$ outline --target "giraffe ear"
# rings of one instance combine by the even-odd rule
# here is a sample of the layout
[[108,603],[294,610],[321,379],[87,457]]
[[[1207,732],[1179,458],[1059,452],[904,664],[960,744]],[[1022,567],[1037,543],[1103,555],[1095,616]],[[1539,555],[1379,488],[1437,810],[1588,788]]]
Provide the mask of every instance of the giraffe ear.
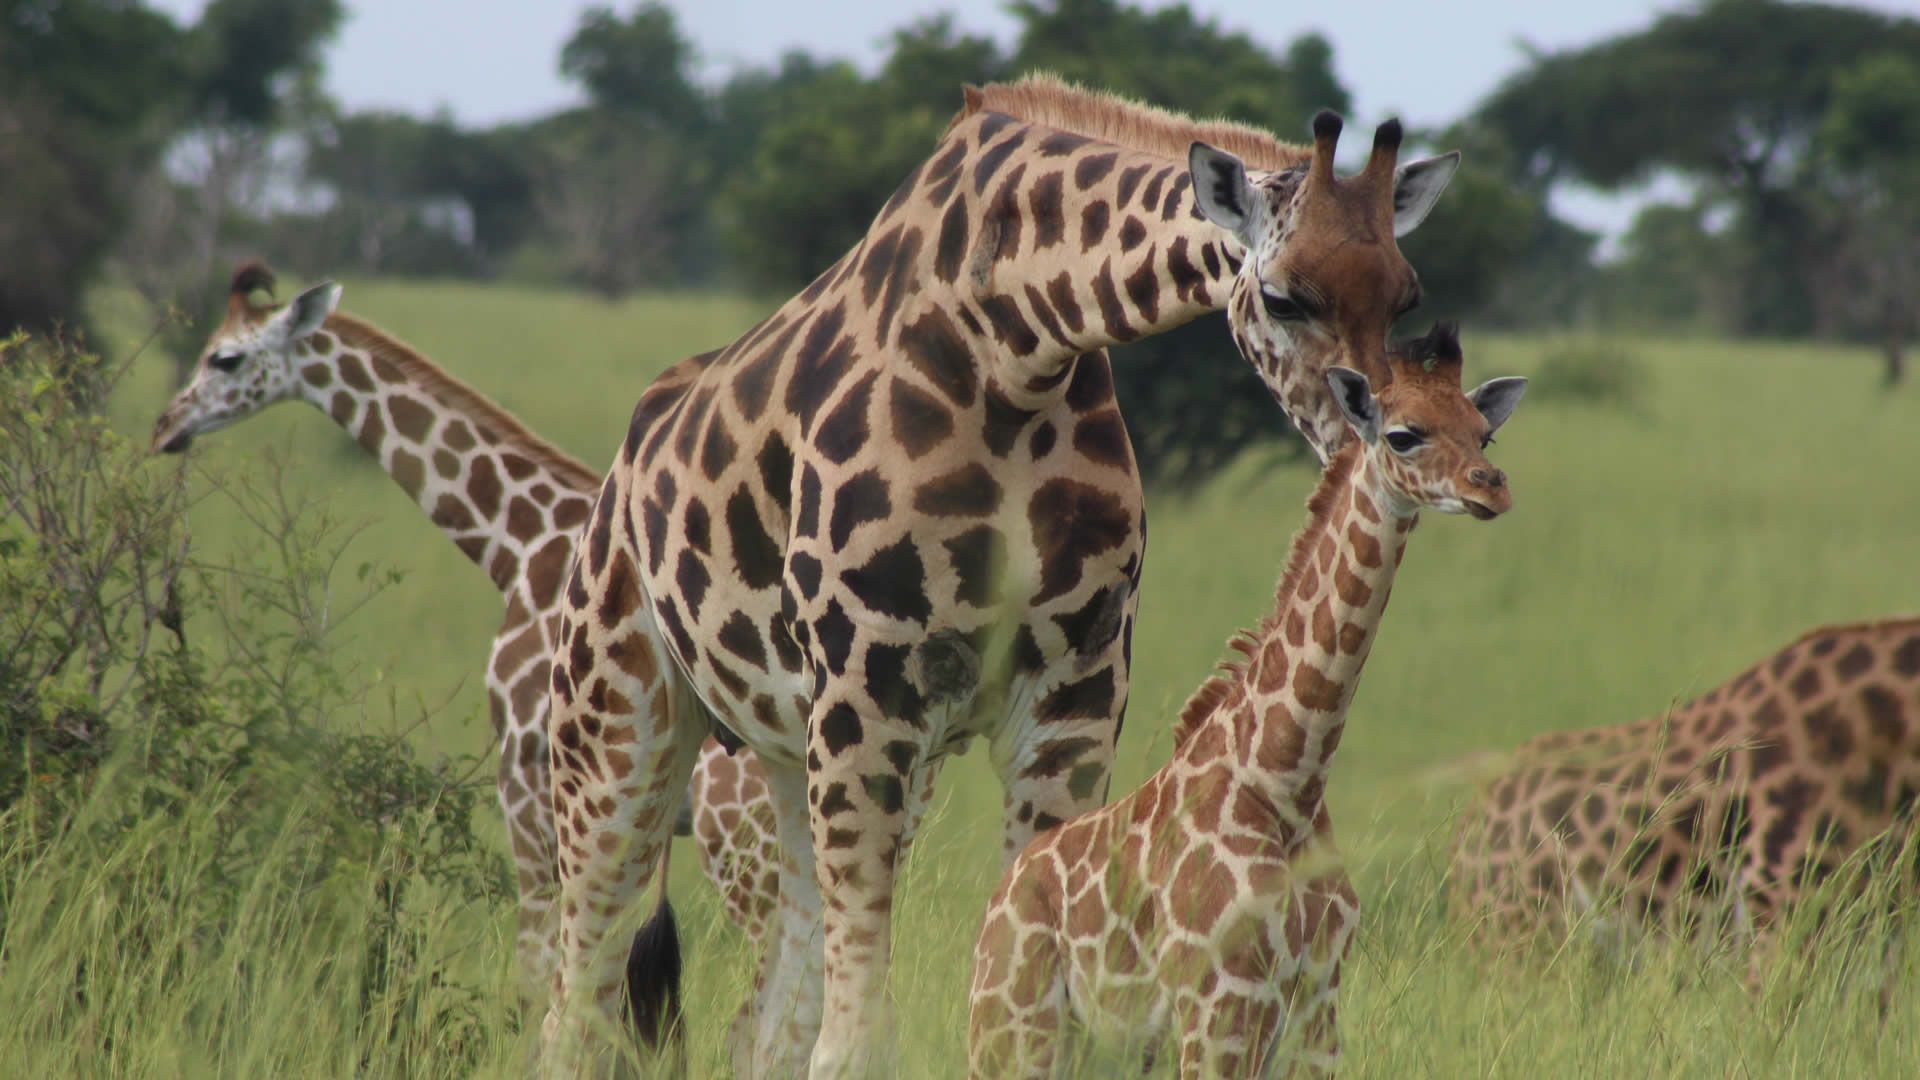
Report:
[[318,330],[337,306],[342,292],[342,286],[330,281],[315,285],[303,291],[290,302],[279,317],[284,319],[284,340],[290,343],[304,338]]
[[1368,445],[1374,444],[1378,437],[1379,420],[1378,405],[1366,376],[1354,370],[1339,366],[1327,368],[1326,378],[1335,401],[1358,437]]
[[1469,391],[1467,397],[1489,423],[1489,434],[1499,429],[1508,419],[1523,395],[1527,384],[1526,377],[1503,377],[1490,380]]
[[1243,162],[1236,155],[1195,140],[1189,148],[1189,165],[1196,202],[1203,216],[1212,223],[1232,233],[1246,243],[1253,219],[1254,193]]
[[1460,152],[1456,151],[1407,163],[1396,169],[1394,191],[1394,233],[1396,238],[1408,234],[1424,221],[1456,172],[1460,162]]

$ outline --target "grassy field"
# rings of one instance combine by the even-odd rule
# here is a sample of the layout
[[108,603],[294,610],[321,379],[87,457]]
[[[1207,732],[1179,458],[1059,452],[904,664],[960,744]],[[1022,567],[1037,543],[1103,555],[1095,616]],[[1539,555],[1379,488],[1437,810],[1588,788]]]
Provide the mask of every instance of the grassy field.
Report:
[[[1882,392],[1872,354],[1828,347],[1620,341],[1646,374],[1634,403],[1598,405],[1539,392],[1524,403],[1490,455],[1512,478],[1516,509],[1493,523],[1434,516],[1416,534],[1343,742],[1328,797],[1367,912],[1342,997],[1345,1076],[1920,1075],[1920,997],[1907,970],[1892,1024],[1875,1026],[1869,992],[1835,977],[1838,964],[1755,1002],[1740,989],[1738,965],[1684,949],[1662,951],[1629,972],[1579,955],[1491,964],[1469,954],[1444,916],[1436,845],[1465,789],[1457,760],[1474,749],[1507,746],[1541,730],[1625,721],[1711,686],[1814,624],[1919,610],[1920,397]],[[31,1075],[340,1075],[351,1071],[353,1001],[341,982],[258,961],[284,952],[297,959],[311,924],[353,912],[265,911],[205,971],[171,984],[87,936],[83,881],[44,883],[49,932],[102,954],[92,971],[129,965],[123,989],[56,1023],[24,1004],[49,994],[30,964],[0,970],[0,1018],[0,1042],[0,1059],[29,1063]],[[723,296],[661,295],[609,306],[569,294],[348,280],[343,307],[394,332],[596,467],[611,459],[640,388],[667,363],[728,340],[763,313],[757,304]],[[407,711],[436,710],[415,737],[432,747],[476,752],[488,739],[479,671],[500,607],[488,583],[321,414],[293,404],[198,444],[208,466],[243,473],[271,453],[293,466],[307,495],[366,525],[350,555],[404,568],[408,577],[357,614],[350,654]],[[1201,489],[1150,493],[1151,542],[1135,645],[1136,673],[1114,791],[1130,786],[1166,758],[1171,714],[1221,657],[1227,634],[1261,616],[1314,475],[1255,453]],[[894,967],[904,1076],[960,1075],[973,928],[997,875],[999,791],[978,751],[950,766],[902,884]],[[476,1026],[488,1075],[518,1075],[539,1023],[512,1003],[511,904],[439,913],[432,939],[448,967],[499,992]],[[747,955],[686,857],[674,863],[689,957],[696,1076],[724,1073],[723,1031],[750,980]],[[1554,342],[1479,334],[1467,326],[1468,379],[1535,372]],[[157,357],[114,404],[117,421],[142,435],[171,390]],[[418,1050],[366,1075],[435,1075],[437,1020],[402,1016],[396,1025]],[[231,544],[234,523],[211,501],[194,526],[203,545]],[[1197,377],[1238,357],[1196,357]],[[1096,1055],[1089,1076],[1123,1063]],[[112,1031],[112,1051],[87,1040]]]

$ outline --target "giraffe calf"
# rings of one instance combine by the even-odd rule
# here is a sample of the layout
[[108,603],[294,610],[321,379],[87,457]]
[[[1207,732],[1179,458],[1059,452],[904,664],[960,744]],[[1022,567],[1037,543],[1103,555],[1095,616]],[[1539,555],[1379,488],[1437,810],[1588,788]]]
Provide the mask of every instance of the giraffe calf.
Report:
[[1169,1032],[1178,1036],[1181,1076],[1331,1075],[1337,1060],[1336,1002],[1341,962],[1359,914],[1357,897],[1339,862],[1323,797],[1330,762],[1407,540],[1421,508],[1495,518],[1512,504],[1504,475],[1488,463],[1482,450],[1520,398],[1525,380],[1500,378],[1463,393],[1459,345],[1450,327],[1438,326],[1427,336],[1398,346],[1385,364],[1390,379],[1377,395],[1364,374],[1331,368],[1327,384],[1354,435],[1334,454],[1308,504],[1308,523],[1295,540],[1272,615],[1232,643],[1243,655],[1194,693],[1180,716],[1173,758],[1128,796],[1037,837],[1014,861],[987,910],[976,948],[970,1024],[970,1068],[974,1078],[1059,1075],[1066,1068],[1059,1035],[1070,1013],[1101,1035],[1129,1035],[1149,1062]]

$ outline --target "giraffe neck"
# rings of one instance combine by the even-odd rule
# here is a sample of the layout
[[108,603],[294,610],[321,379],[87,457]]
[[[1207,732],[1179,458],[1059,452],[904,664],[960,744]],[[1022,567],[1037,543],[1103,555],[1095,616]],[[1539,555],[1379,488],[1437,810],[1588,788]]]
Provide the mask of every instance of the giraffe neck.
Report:
[[1220,724],[1242,768],[1297,829],[1307,829],[1320,809],[1326,777],[1409,536],[1418,517],[1396,517],[1376,494],[1369,464],[1361,458],[1356,440],[1336,454],[1309,503],[1309,523],[1296,540],[1271,614],[1250,637],[1236,643],[1248,659],[1210,694],[1196,695],[1196,704],[1209,697],[1218,705],[1205,714],[1182,719],[1189,728]]
[[519,579],[523,557],[556,534],[567,535],[582,522],[599,478],[584,466],[527,430],[513,417],[418,354],[357,319],[335,313],[312,339],[312,348],[295,362],[300,397],[327,413],[362,445],[458,548],[505,592]]
[[1245,252],[1238,240],[1200,215],[1186,160],[1127,148],[993,112],[982,112],[951,129],[917,179],[940,211],[938,226],[926,244],[932,278],[957,292],[964,316],[1001,344],[993,351],[1001,383],[1011,396],[1043,393],[1057,385],[1076,357],[1103,347],[1135,341],[1224,308]]

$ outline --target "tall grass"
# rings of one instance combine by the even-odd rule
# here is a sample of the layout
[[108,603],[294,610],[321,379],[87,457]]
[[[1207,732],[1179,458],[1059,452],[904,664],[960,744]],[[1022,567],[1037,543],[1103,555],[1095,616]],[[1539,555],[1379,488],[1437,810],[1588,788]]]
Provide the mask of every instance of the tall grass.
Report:
[[[1920,1012],[1910,948],[1887,1026],[1874,1016],[1874,987],[1824,943],[1807,947],[1809,962],[1755,1000],[1742,988],[1743,963],[1694,946],[1650,948],[1627,964],[1578,949],[1483,957],[1446,913],[1438,842],[1465,792],[1461,756],[1551,729],[1627,721],[1705,689],[1810,625],[1920,609],[1914,538],[1920,537],[1920,398],[1881,391],[1872,354],[1820,345],[1623,342],[1637,373],[1631,410],[1570,398],[1525,401],[1490,453],[1514,484],[1515,511],[1493,523],[1430,516],[1416,533],[1353,711],[1328,794],[1365,910],[1341,1000],[1346,1076],[1920,1075]],[[258,916],[205,963],[171,967],[114,951],[111,919],[167,919],[159,887],[150,912],[85,915],[86,876],[100,859],[190,859],[155,832],[128,835],[125,848],[36,862],[37,934],[12,937],[0,987],[0,1062],[42,1062],[56,1075],[343,1075],[367,1052],[351,1035],[348,977],[328,965],[328,918],[287,896],[263,896]],[[730,339],[764,312],[728,297],[652,297],[618,306],[517,289],[349,281],[343,307],[395,332],[598,468],[611,458],[639,390],[667,363]],[[1171,715],[1222,655],[1225,636],[1263,613],[1314,476],[1254,453],[1201,489],[1149,493],[1150,541],[1135,647],[1136,667],[1114,790],[1129,788],[1166,758]],[[416,737],[449,749],[477,752],[487,740],[479,672],[500,604],[489,585],[317,411],[291,406],[200,443],[199,455],[237,467],[265,446],[280,447],[303,468],[311,496],[377,519],[354,544],[408,570],[406,582],[374,599],[351,652],[394,695],[451,703],[461,722]],[[893,977],[904,1076],[961,1075],[973,932],[1000,870],[998,788],[978,750],[949,766],[900,888]],[[431,912],[433,948],[495,992],[471,1029],[482,1075],[517,1075],[541,1015],[516,1003],[509,903]],[[692,1076],[726,1074],[725,1030],[751,982],[750,956],[698,878],[693,858],[678,858],[674,886],[689,954]],[[1466,327],[1469,379],[1538,372],[1547,345],[1477,333]],[[415,1040],[368,1075],[438,1075],[433,1045],[451,1026],[410,1012],[393,1016],[397,1040]],[[157,362],[146,385],[114,402],[122,422],[141,432],[168,395]],[[58,974],[98,951],[89,984],[114,988],[75,1003]],[[212,512],[194,520],[198,542],[218,543],[233,524]],[[348,924],[359,900],[348,889],[325,899]],[[1089,1076],[1126,1062],[1095,1054]]]

